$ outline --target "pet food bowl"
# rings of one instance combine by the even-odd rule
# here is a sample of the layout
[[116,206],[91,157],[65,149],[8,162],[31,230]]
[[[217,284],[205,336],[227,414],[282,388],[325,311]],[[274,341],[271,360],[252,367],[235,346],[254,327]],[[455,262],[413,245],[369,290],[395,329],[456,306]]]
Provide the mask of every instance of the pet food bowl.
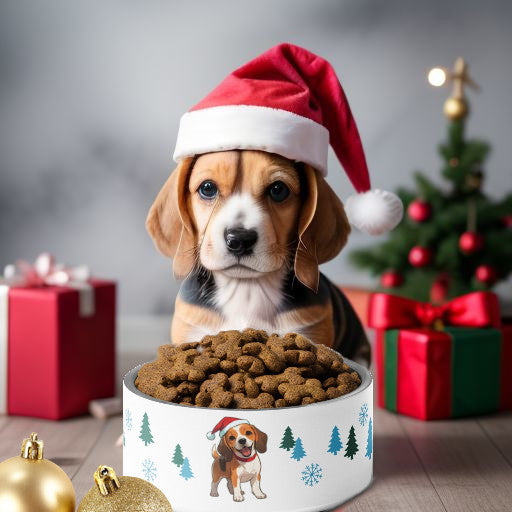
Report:
[[[175,512],[229,511],[300,512],[327,511],[360,493],[371,483],[373,466],[373,383],[370,371],[347,359],[347,364],[359,374],[362,382],[358,389],[339,398],[305,406],[257,410],[200,408],[165,402],[143,394],[134,385],[140,366],[129,372],[124,378],[124,475],[142,478],[156,485],[165,493]],[[211,440],[216,425],[225,418],[224,424],[239,425],[247,422],[267,435],[266,451],[258,454],[259,461],[245,462],[243,470],[238,468],[238,458],[228,465],[234,471],[243,473],[241,486],[243,501],[235,501],[224,478],[218,486],[218,496],[211,496],[212,478],[213,448],[220,444],[219,432],[215,432],[215,439]],[[262,493],[258,499],[252,491],[251,480],[259,479]]]

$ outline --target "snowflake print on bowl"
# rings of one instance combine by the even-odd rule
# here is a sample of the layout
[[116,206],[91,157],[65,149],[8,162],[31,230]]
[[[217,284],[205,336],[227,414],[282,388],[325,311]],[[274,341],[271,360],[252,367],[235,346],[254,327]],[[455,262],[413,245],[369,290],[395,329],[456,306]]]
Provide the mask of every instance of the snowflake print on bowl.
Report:
[[359,413],[359,422],[361,426],[365,426],[368,420],[369,415],[368,412],[368,407],[367,403],[364,403],[361,407],[361,409]]
[[157,467],[155,463],[150,459],[145,459],[142,464],[142,472],[144,476],[144,479],[148,481],[148,482],[152,482],[156,479],[157,475]]
[[127,430],[129,431],[132,429],[133,425],[133,421],[131,411],[128,409],[126,409],[125,414],[125,425]]
[[314,485],[318,484],[323,475],[323,471],[320,465],[315,463],[310,463],[312,464],[306,466],[304,470],[302,471],[302,475],[301,479],[307,487],[308,486],[313,487]]

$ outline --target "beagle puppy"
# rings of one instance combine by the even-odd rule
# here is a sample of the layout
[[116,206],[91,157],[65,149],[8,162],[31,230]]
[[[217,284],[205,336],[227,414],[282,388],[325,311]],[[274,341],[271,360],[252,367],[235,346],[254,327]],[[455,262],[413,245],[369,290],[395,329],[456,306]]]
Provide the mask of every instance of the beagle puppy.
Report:
[[229,492],[233,495],[233,500],[239,502],[244,500],[244,493],[241,489],[241,483],[250,482],[252,493],[257,499],[265,499],[266,495],[261,489],[261,464],[258,453],[265,453],[267,448],[267,435],[251,424],[243,423],[229,429],[222,438],[217,448],[213,447],[212,454],[214,461],[212,465],[212,482],[210,496],[218,497],[218,485],[222,479],[226,478]]
[[171,332],[172,343],[195,341],[206,335],[225,330],[255,328],[277,333],[297,332],[317,343],[322,343],[339,351],[345,356],[370,364],[370,346],[357,316],[343,293],[319,272],[319,265],[334,258],[346,243],[350,228],[342,203],[320,173],[307,164],[297,163],[275,154],[249,150],[233,150],[203,154],[183,159],[160,191],[148,214],[146,226],[158,249],[165,255],[173,258],[173,270],[176,277],[184,280],[176,300]]

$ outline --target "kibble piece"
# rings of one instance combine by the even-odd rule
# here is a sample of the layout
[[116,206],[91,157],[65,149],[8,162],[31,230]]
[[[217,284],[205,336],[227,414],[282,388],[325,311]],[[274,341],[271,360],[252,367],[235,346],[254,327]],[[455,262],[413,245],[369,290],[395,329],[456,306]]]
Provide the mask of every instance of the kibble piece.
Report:
[[260,394],[260,389],[258,385],[256,383],[250,376],[246,375],[244,379],[244,385],[245,393],[248,398],[255,398],[259,396]]
[[236,363],[237,362],[226,360],[221,360],[220,365],[220,369],[225,373],[229,375],[233,374],[239,371],[239,369]]
[[262,393],[256,398],[249,398],[242,394],[240,393],[234,395],[234,401],[236,408],[241,409],[257,409],[272,408],[274,405],[274,400],[273,396],[267,393]]
[[199,383],[195,382],[184,381],[178,385],[176,389],[180,395],[180,396],[187,395],[196,395],[200,388]]
[[324,390],[320,381],[316,379],[307,379],[305,383],[301,385],[297,385],[286,383],[279,384],[278,390],[288,405],[299,405],[304,397],[311,397],[317,402],[322,401],[326,399],[326,393]]
[[240,369],[245,371],[254,376],[261,375],[265,373],[265,368],[263,362],[258,358],[254,356],[242,355],[236,359],[236,363]]
[[207,373],[215,372],[219,370],[220,366],[220,358],[212,357],[207,354],[202,353],[194,359],[193,364],[194,367],[203,371]]
[[255,381],[261,388],[262,392],[276,393],[280,384],[287,383],[299,385],[305,383],[304,377],[302,377],[300,369],[291,367],[286,369],[283,373],[276,375],[264,375],[256,377]]
[[215,356],[221,359],[227,359],[231,361],[236,361],[242,354],[242,346],[241,348],[242,340],[242,334],[238,331],[225,331],[223,333],[225,341],[219,344],[214,347],[214,352]]
[[316,362],[316,356],[313,352],[304,350],[287,350],[285,353],[286,362],[290,365],[297,366],[310,366]]
[[282,398],[278,398],[280,399],[275,400],[275,404],[274,404],[276,408],[280,408],[288,406],[287,405],[286,401]]
[[276,352],[269,348],[264,347],[259,354],[259,357],[263,362],[268,370],[272,372],[278,373],[283,371],[286,367],[286,356],[281,355],[279,352]]
[[245,381],[244,374],[240,373],[235,373],[229,377],[230,391],[234,393],[241,393],[245,392]]

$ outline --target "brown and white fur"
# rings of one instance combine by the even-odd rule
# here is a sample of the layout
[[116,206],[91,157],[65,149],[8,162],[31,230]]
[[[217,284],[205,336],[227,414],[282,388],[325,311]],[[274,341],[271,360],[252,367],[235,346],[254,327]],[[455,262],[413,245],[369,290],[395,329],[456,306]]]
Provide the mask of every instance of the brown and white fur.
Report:
[[266,494],[261,489],[261,463],[258,453],[265,453],[267,448],[267,435],[252,425],[245,423],[232,428],[223,436],[217,448],[213,447],[212,454],[214,461],[212,465],[212,482],[210,495],[218,498],[218,487],[221,480],[226,477],[229,492],[233,495],[233,500],[239,502],[244,500],[244,493],[241,488],[241,483],[250,482],[252,492],[256,498],[261,499],[266,498]]
[[[335,257],[345,245],[350,229],[342,203],[319,172],[305,164],[298,164],[275,154],[249,150],[236,150],[204,154],[182,160],[162,188],[150,210],[147,220],[147,228],[160,252],[172,258],[175,277],[185,279],[176,301],[171,333],[173,343],[196,341],[206,334],[227,330],[251,327],[277,333],[298,332],[318,343],[322,343],[340,350],[348,357],[369,361],[370,348],[360,322],[343,294],[319,272],[319,265]],[[250,251],[242,256],[232,254],[228,248],[225,233],[233,227],[257,233],[257,239]],[[289,191],[288,197],[280,203],[269,197],[269,188],[277,182],[283,183]],[[205,200],[199,193],[200,185],[208,180],[215,183],[218,193],[214,199]]]

